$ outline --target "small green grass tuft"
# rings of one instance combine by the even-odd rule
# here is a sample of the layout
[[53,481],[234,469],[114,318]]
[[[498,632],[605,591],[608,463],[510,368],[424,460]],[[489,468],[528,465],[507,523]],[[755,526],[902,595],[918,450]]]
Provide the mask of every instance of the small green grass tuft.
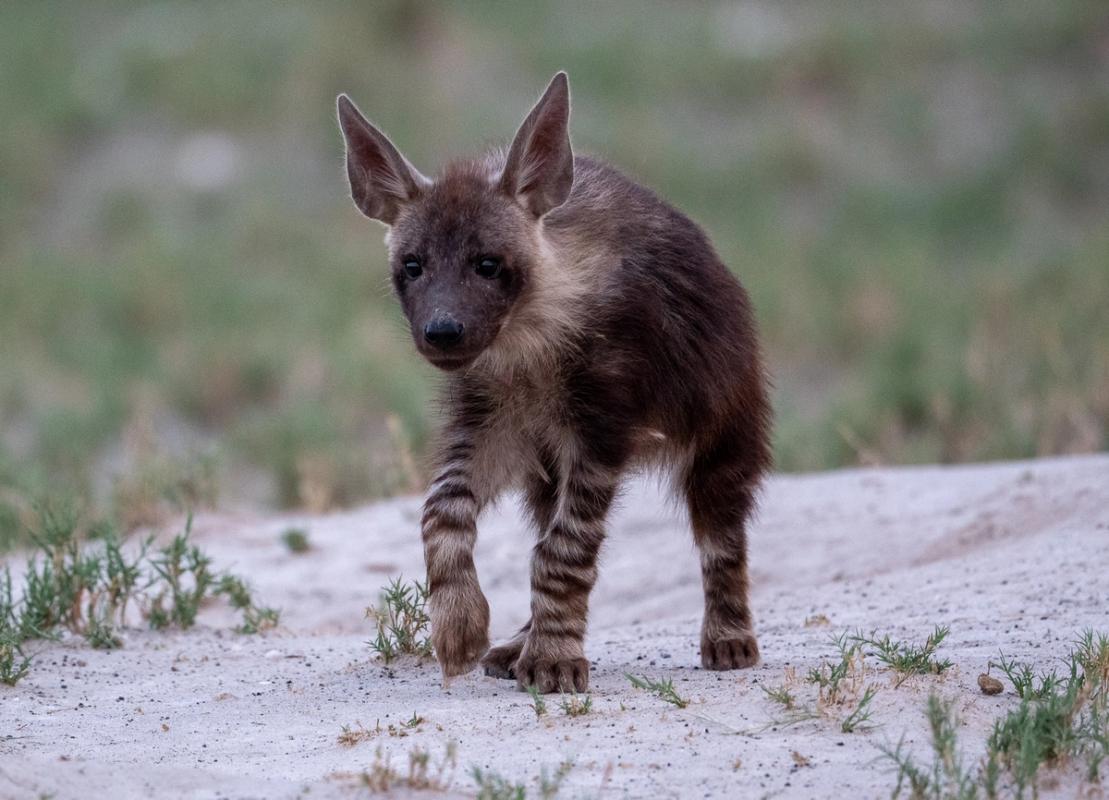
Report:
[[281,540],[290,552],[294,554],[303,554],[309,551],[311,547],[308,536],[308,530],[301,528],[287,528],[281,535]]
[[574,764],[572,760],[565,760],[556,767],[553,772],[548,772],[547,767],[541,768],[538,784],[539,796],[540,800],[553,800],[560,792],[562,784],[573,768]]
[[559,706],[565,715],[571,717],[576,717],[585,715],[591,712],[592,708],[592,699],[590,695],[580,696],[576,694],[571,694],[560,699]]
[[929,698],[927,712],[932,734],[933,763],[930,769],[918,767],[901,746],[881,748],[884,755],[895,763],[898,777],[893,796],[897,797],[907,782],[911,798],[969,800],[983,795],[987,798],[1037,796],[1041,771],[1076,760],[1085,763],[1085,778],[1093,783],[1101,779],[1101,767],[1109,757],[1109,637],[1086,630],[1066,659],[1067,669],[1063,675],[1041,674],[1038,682],[1031,666],[1002,658],[999,667],[1008,676],[1021,700],[1018,706],[995,721],[979,770],[973,773],[963,768],[956,749],[954,716],[951,703],[943,703],[934,695]]
[[1096,672],[1084,671],[1080,653],[1074,651],[1069,658],[1069,675],[1052,681],[1047,692],[1030,691],[1018,707],[996,722],[987,743],[990,757],[1008,769],[1019,796],[1028,788],[1034,790],[1040,767],[1056,765],[1070,757],[1086,755],[1089,774],[1096,777],[1101,763],[1106,756],[1109,739],[1109,718],[1105,685]]
[[940,660],[935,657],[935,653],[951,630],[946,626],[936,626],[923,645],[919,646],[895,641],[887,635],[879,639],[872,633],[869,637],[857,632],[850,640],[873,650],[870,654],[893,669],[899,676],[895,685],[899,686],[912,675],[940,674],[953,666],[953,662],[947,659]]
[[796,705],[796,697],[790,692],[786,686],[782,686],[770,688],[760,684],[760,688],[764,691],[771,700],[780,705],[786,710],[793,710]]
[[627,672],[625,676],[633,687],[650,691],[663,700],[679,708],[686,708],[689,704],[688,700],[680,696],[674,688],[671,677],[663,681],[658,681],[644,677],[637,677]]
[[863,661],[861,647],[846,631],[831,638],[832,644],[836,647],[839,658],[834,662],[822,662],[819,667],[811,669],[806,677],[806,681],[819,687],[818,705],[822,707],[842,705],[857,695],[863,679]]
[[870,707],[870,703],[873,699],[877,691],[873,686],[868,686],[859,700],[855,708],[841,723],[841,730],[845,733],[852,733],[870,721],[873,711]]
[[143,541],[132,555],[127,554],[114,527],[103,523],[90,527],[87,537],[80,535],[76,515],[71,509],[44,507],[39,510],[39,527],[29,535],[36,549],[27,564],[21,597],[13,597],[11,573],[5,568],[0,585],[0,680],[12,686],[28,673],[32,660],[21,647],[27,640],[56,638],[63,629],[81,636],[94,648],[113,649],[123,645],[119,631],[128,624],[131,610],[146,619],[151,628],[159,629],[174,625],[181,628],[191,627],[203,602],[225,594],[243,617],[239,632],[254,633],[277,624],[278,611],[256,605],[241,578],[213,571],[210,558],[190,541],[192,518],[188,519],[184,531],[151,556],[152,537]]
[[444,792],[449,789],[457,763],[457,749],[455,743],[449,742],[442,758],[433,760],[430,751],[415,746],[409,753],[407,773],[402,773],[393,766],[389,757],[380,746],[376,749],[373,764],[361,774],[361,784],[371,792],[391,795],[401,790]]
[[16,606],[13,601],[12,582],[9,568],[5,565],[0,577],[0,682],[12,687],[28,673],[32,659],[23,652],[22,645],[24,639],[21,634],[21,625]]
[[532,707],[535,713],[537,719],[547,714],[547,707],[544,699],[535,686],[527,686],[526,691],[532,699]]
[[899,797],[904,786],[908,783],[909,795],[913,800],[973,800],[978,797],[975,777],[965,769],[957,748],[957,720],[954,714],[953,703],[943,701],[932,693],[927,700],[927,715],[931,736],[930,741],[933,753],[933,762],[929,768],[918,767],[904,748],[903,739],[893,748],[886,746],[880,748],[884,756],[893,762],[897,770],[897,783],[892,795],[893,799]]
[[1001,653],[997,662],[989,661],[989,668],[997,667],[1011,682],[1016,693],[1021,699],[1043,699],[1052,695],[1056,692],[1059,686],[1059,677],[1053,672],[1040,674],[1038,680],[1032,667],[1027,664],[1008,659]]
[[256,606],[250,589],[242,579],[229,574],[225,574],[220,577],[214,590],[215,595],[226,596],[231,606],[241,612],[243,621],[236,629],[239,633],[252,634],[275,627],[279,621],[279,612],[273,608]]
[[471,775],[478,787],[476,800],[526,800],[527,793],[526,786],[521,783],[513,783],[497,773],[474,766],[471,770]]
[[337,742],[344,747],[352,747],[364,741],[368,741],[378,735],[381,731],[380,723],[373,729],[367,729],[360,723],[355,723],[356,726],[342,725],[340,733],[337,738]]
[[429,635],[430,618],[426,610],[429,594],[427,584],[414,580],[407,584],[398,576],[383,589],[381,603],[378,608],[367,608],[366,617],[375,620],[377,627],[377,637],[368,644],[387,665],[400,655],[415,655],[421,657],[430,657],[433,651]]
[[1109,692],[1109,635],[1087,629],[1081,635],[1072,654],[1089,682],[1097,685],[1102,693]]
[[[475,766],[471,770],[471,776],[479,788],[475,800],[526,800],[528,794],[526,784],[507,780],[498,773]],[[561,790],[562,785],[574,766],[572,761],[564,761],[550,773],[546,767],[541,769],[538,779],[538,797],[542,800],[554,800]]]

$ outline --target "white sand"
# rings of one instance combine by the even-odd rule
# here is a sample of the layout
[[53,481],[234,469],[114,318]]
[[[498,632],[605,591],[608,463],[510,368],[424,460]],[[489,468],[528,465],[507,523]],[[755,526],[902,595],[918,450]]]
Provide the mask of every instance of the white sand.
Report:
[[[262,600],[283,608],[282,627],[263,636],[238,636],[224,627],[230,618],[220,609],[206,610],[202,625],[185,633],[128,632],[120,651],[96,652],[76,641],[42,645],[31,674],[14,689],[0,686],[0,797],[332,797],[359,792],[348,776],[370,766],[377,746],[405,774],[410,749],[423,746],[438,758],[450,739],[458,742],[458,761],[449,796],[473,796],[472,764],[533,784],[541,768],[575,760],[560,797],[888,797],[894,780],[876,747],[901,738],[924,758],[927,752],[924,700],[932,690],[957,702],[966,761],[977,761],[992,720],[1016,702],[1011,690],[996,698],[980,695],[975,678],[999,652],[1051,667],[1083,627],[1109,628],[1109,455],[1044,461],[945,468],[882,469],[772,479],[751,536],[754,606],[764,662],[747,672],[710,673],[700,670],[697,646],[701,597],[697,562],[685,524],[652,482],[630,486],[613,521],[593,606],[587,653],[592,661],[593,713],[571,720],[549,698],[549,716],[537,721],[528,697],[476,671],[443,689],[435,664],[398,663],[388,670],[371,658],[363,610],[391,574],[422,575],[417,497],[323,517],[204,516],[197,521],[196,538],[217,562],[250,578]],[[957,665],[942,677],[916,677],[895,689],[887,672],[876,670],[875,728],[845,735],[835,715],[784,727],[770,724],[783,715],[757,685],[779,685],[788,666],[801,675],[832,655],[829,634],[859,627],[921,642],[935,624],[951,625],[951,635],[941,652]],[[483,518],[477,560],[493,610],[493,635],[504,636],[527,617],[526,562],[531,540],[512,502]],[[400,724],[416,712],[427,720],[417,731],[343,747],[336,741],[342,725]],[[681,711],[627,685],[626,672],[669,678],[691,704]],[[278,539],[293,524],[309,528],[313,551],[292,557]],[[1074,766],[1043,786],[1042,796],[1075,797],[1081,785]],[[806,628],[806,617],[824,613],[832,625]],[[795,692],[806,701],[812,690],[800,682]]]

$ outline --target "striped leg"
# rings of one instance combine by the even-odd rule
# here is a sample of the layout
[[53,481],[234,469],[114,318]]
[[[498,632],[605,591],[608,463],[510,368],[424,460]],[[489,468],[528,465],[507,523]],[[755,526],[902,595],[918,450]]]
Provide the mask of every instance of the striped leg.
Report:
[[701,638],[702,666],[707,669],[727,670],[753,666],[760,658],[748,601],[748,593],[746,523],[753,507],[753,496],[758,476],[753,474],[747,463],[751,450],[726,440],[696,456],[686,479],[686,491],[694,537],[701,556],[705,609]]
[[[558,499],[558,473],[557,464],[549,451],[540,447],[537,456],[543,469],[542,473],[536,472],[528,475],[524,485],[524,498],[526,507],[532,518],[540,537],[550,528]],[[486,675],[504,679],[516,679],[514,667],[526,641],[531,625],[530,619],[510,640],[494,647],[481,659]]]
[[615,493],[616,474],[577,457],[563,468],[559,499],[548,528],[540,537],[533,551],[531,617],[530,627],[513,670],[520,688],[534,686],[541,692],[582,692],[588,688],[589,665],[583,650],[589,595],[597,575],[596,561],[604,535],[604,520]]
[[445,447],[440,467],[424,505],[422,531],[430,597],[429,607],[431,619],[433,646],[445,678],[467,673],[488,648],[489,606],[480,588],[473,560],[479,504],[472,473],[474,444],[460,437]]

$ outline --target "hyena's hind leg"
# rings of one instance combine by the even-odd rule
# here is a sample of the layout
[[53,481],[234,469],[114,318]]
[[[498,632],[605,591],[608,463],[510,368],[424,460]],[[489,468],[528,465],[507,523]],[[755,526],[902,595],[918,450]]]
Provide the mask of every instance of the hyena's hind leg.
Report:
[[526,641],[531,625],[530,620],[509,640],[490,649],[481,660],[485,675],[496,678],[516,680],[514,666]]
[[[558,497],[558,482],[557,465],[550,453],[540,452],[539,457],[543,471],[530,473],[524,483],[524,502],[540,536],[551,526]],[[531,619],[507,642],[491,648],[481,660],[486,675],[503,679],[516,679],[514,666],[526,641],[531,625]]]
[[700,551],[705,607],[701,636],[701,660],[705,669],[728,670],[753,666],[759,661],[759,651],[748,601],[747,546],[747,524],[754,505],[754,494],[769,459],[763,444],[738,431],[718,438],[695,454],[684,477],[684,485],[695,541]]

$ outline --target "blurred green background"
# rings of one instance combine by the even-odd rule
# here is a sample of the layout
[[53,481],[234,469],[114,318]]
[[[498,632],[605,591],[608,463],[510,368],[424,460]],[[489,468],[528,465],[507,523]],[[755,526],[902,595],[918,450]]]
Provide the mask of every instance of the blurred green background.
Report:
[[574,146],[607,158],[699,220],[754,297],[775,382],[777,461],[782,470],[809,470],[861,463],[951,462],[1090,451],[1106,447],[1109,425],[1109,7],[1103,0],[671,3],[391,2],[366,4],[10,2],[0,12],[0,542],[10,541],[38,497],[68,494],[130,526],[156,522],[167,510],[200,505],[328,508],[418,487],[420,454],[434,423],[435,374],[413,353],[387,285],[381,227],[359,217],[348,198],[332,104],[346,90],[423,171],[508,137],[555,70],[571,73]]

